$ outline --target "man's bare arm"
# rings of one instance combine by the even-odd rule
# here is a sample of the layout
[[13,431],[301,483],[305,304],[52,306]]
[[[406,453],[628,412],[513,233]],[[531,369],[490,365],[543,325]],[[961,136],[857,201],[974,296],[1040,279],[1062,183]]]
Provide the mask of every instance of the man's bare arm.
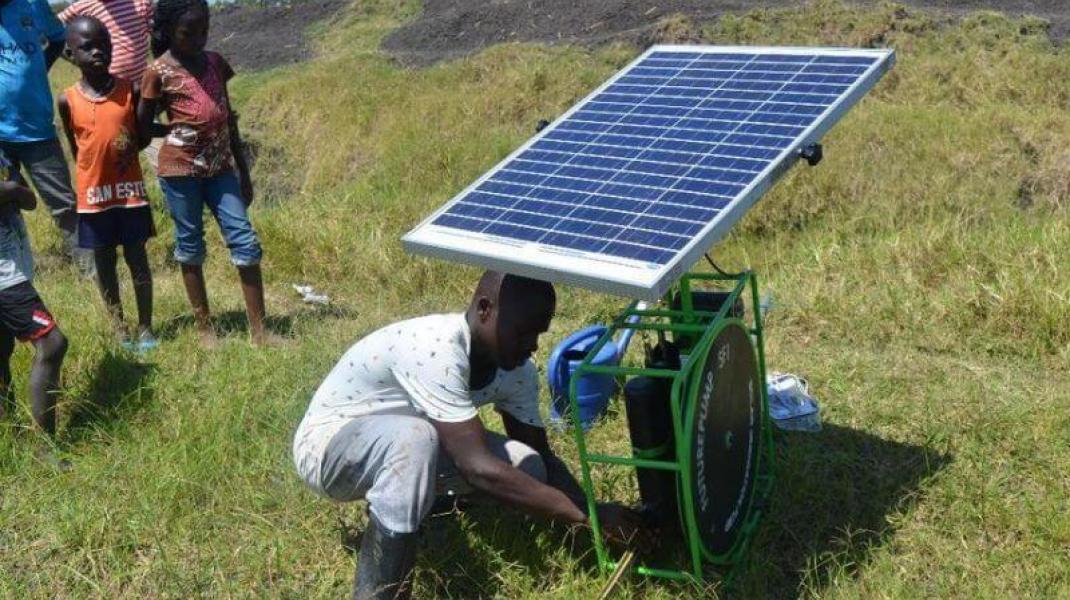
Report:
[[566,523],[587,523],[587,516],[571,498],[558,488],[540,482],[492,454],[486,444],[485,429],[477,416],[466,421],[456,423],[432,422],[438,432],[442,446],[455,463],[466,481],[477,489],[528,512]]
[[508,437],[525,444],[538,452],[546,468],[547,474],[547,484],[558,489],[564,493],[579,507],[586,507],[586,497],[577,481],[573,476],[567,466],[553,451],[549,444],[545,429],[523,423],[511,415],[503,411],[499,411]]

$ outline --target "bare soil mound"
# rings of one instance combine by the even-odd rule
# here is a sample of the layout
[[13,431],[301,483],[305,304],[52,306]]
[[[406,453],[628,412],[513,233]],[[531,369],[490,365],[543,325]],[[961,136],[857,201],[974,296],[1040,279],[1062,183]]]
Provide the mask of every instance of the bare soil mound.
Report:
[[[714,18],[722,14],[766,7],[784,7],[800,4],[799,0],[425,0],[423,13],[416,20],[392,33],[383,42],[383,49],[403,63],[415,66],[425,66],[441,60],[467,55],[487,46],[504,42],[582,43],[588,44],[623,38],[642,42],[653,34],[661,19],[673,14],[682,14],[699,21]],[[1052,38],[1062,40],[1070,31],[1070,0],[907,0],[906,4],[946,11],[954,15],[985,9],[1002,11],[1012,15],[1033,14],[1050,20]]]
[[523,0],[425,0],[423,11],[418,19],[390,34],[383,42],[382,48],[405,64],[421,66],[442,60],[467,55],[487,46],[503,42],[596,43],[631,36],[639,37],[651,30],[664,17],[674,14],[684,14],[697,19],[709,19],[724,13],[755,8],[796,4],[798,0]]
[[210,35],[209,48],[219,52],[238,70],[260,70],[276,66],[303,61],[312,56],[306,33],[309,26],[334,17],[340,9],[348,5],[351,0],[298,0],[290,3],[261,6],[247,4],[222,6],[213,11]]

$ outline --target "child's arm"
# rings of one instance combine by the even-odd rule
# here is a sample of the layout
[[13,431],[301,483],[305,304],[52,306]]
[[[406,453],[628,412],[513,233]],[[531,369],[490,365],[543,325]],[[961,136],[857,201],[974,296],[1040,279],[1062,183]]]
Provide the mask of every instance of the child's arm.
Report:
[[[144,130],[140,121],[140,84],[132,89],[133,97],[133,104],[137,107],[136,112],[137,116],[135,125],[138,135],[138,149],[142,150],[151,144],[152,138],[165,137],[170,133],[170,126],[157,122],[154,117],[149,126],[148,132]],[[152,113],[156,114],[156,108],[154,108]]]
[[70,108],[65,94],[59,96],[57,100],[57,111],[60,117],[69,146],[72,157],[77,163],[77,156],[78,150],[72,126]]
[[13,181],[0,181],[0,207],[9,204],[13,204],[19,209],[28,211],[34,209],[37,203],[36,198],[32,191],[27,187]]
[[153,123],[159,107],[162,94],[160,77],[151,66],[145,72],[136,95],[136,128],[138,132],[139,148],[147,146],[153,136]]
[[151,139],[156,136],[152,135],[153,124],[151,122],[147,130],[142,124],[140,116],[140,109],[141,97],[140,92],[141,85],[139,81],[136,86],[132,86],[132,98],[135,109],[135,126],[137,137],[139,151],[144,149],[151,143]]
[[246,206],[250,205],[255,197],[248,166],[243,150],[238,123],[238,116],[231,104],[227,84],[234,75],[234,72],[228,63],[220,55],[214,54],[221,79],[224,83],[224,97],[229,115],[228,122],[230,137],[230,146],[235,165],[239,174],[241,191]]
[[136,115],[136,124],[138,132],[139,144],[139,148],[144,148],[150,143],[154,133],[153,123],[157,110],[158,100],[154,98],[146,98],[142,96],[138,99]]
[[171,125],[154,121],[150,133],[150,138],[166,137],[170,133],[171,129]]
[[160,103],[157,97],[149,98],[144,97],[141,92],[148,88],[154,89],[154,94],[159,94],[158,83],[155,79],[149,80],[153,76],[146,72],[146,77],[138,88],[134,89],[134,102],[137,107],[136,112],[136,126],[138,134],[139,151],[148,146],[153,138],[166,137],[170,132],[170,126],[155,121],[156,116],[160,112]]
[[247,162],[243,151],[238,123],[238,115],[231,109],[228,97],[227,102],[230,115],[228,121],[230,132],[230,137],[231,151],[239,174],[241,191],[246,205],[250,205],[253,201],[254,196],[254,192]]

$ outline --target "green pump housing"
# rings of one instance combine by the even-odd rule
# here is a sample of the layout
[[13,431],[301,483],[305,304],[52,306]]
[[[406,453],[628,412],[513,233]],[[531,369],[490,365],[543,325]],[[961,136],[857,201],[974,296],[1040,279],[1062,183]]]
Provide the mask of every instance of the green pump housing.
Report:
[[[705,584],[716,571],[726,572],[725,579],[744,554],[765,508],[773,483],[773,442],[768,411],[763,333],[757,278],[752,271],[737,274],[687,273],[659,304],[649,308],[638,308],[635,302],[615,318],[605,333],[589,350],[585,359],[576,367],[569,392],[574,434],[580,461],[583,487],[588,505],[598,563],[603,570],[612,571],[619,565],[604,542],[595,506],[608,498],[597,498],[592,479],[592,467],[598,464],[666,471],[674,476],[680,522],[678,547],[668,554],[679,555],[678,566],[640,559],[632,569],[642,575]],[[668,380],[674,450],[670,460],[648,458],[637,452],[630,456],[611,455],[589,447],[576,400],[577,382],[585,375],[612,376],[623,382],[636,376]],[[714,393],[718,389],[711,369],[728,357],[731,348],[731,359],[745,375],[746,383],[736,377],[735,396],[752,394],[751,441],[746,453],[746,474],[735,502],[729,535],[711,533],[708,516],[704,513],[710,486],[717,483],[718,474],[702,463],[707,405],[721,401]],[[652,332],[672,343],[680,352],[679,368],[652,368],[628,366],[627,360],[612,366],[596,365],[593,359],[619,332],[627,331]],[[710,288],[723,292],[717,310],[706,310],[702,298]],[[731,444],[731,431],[722,436]]]

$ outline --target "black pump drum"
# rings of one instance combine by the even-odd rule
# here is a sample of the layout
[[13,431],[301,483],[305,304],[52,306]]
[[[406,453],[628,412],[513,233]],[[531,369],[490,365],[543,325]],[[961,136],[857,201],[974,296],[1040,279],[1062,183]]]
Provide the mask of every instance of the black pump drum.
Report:
[[750,514],[765,434],[761,377],[749,330],[737,318],[724,321],[689,383],[688,400],[685,410],[684,434],[688,436],[684,469],[690,476],[688,481],[681,481],[681,500],[690,495],[693,520],[685,520],[689,535],[697,535],[704,555],[711,561],[721,561],[730,556],[744,536]]

